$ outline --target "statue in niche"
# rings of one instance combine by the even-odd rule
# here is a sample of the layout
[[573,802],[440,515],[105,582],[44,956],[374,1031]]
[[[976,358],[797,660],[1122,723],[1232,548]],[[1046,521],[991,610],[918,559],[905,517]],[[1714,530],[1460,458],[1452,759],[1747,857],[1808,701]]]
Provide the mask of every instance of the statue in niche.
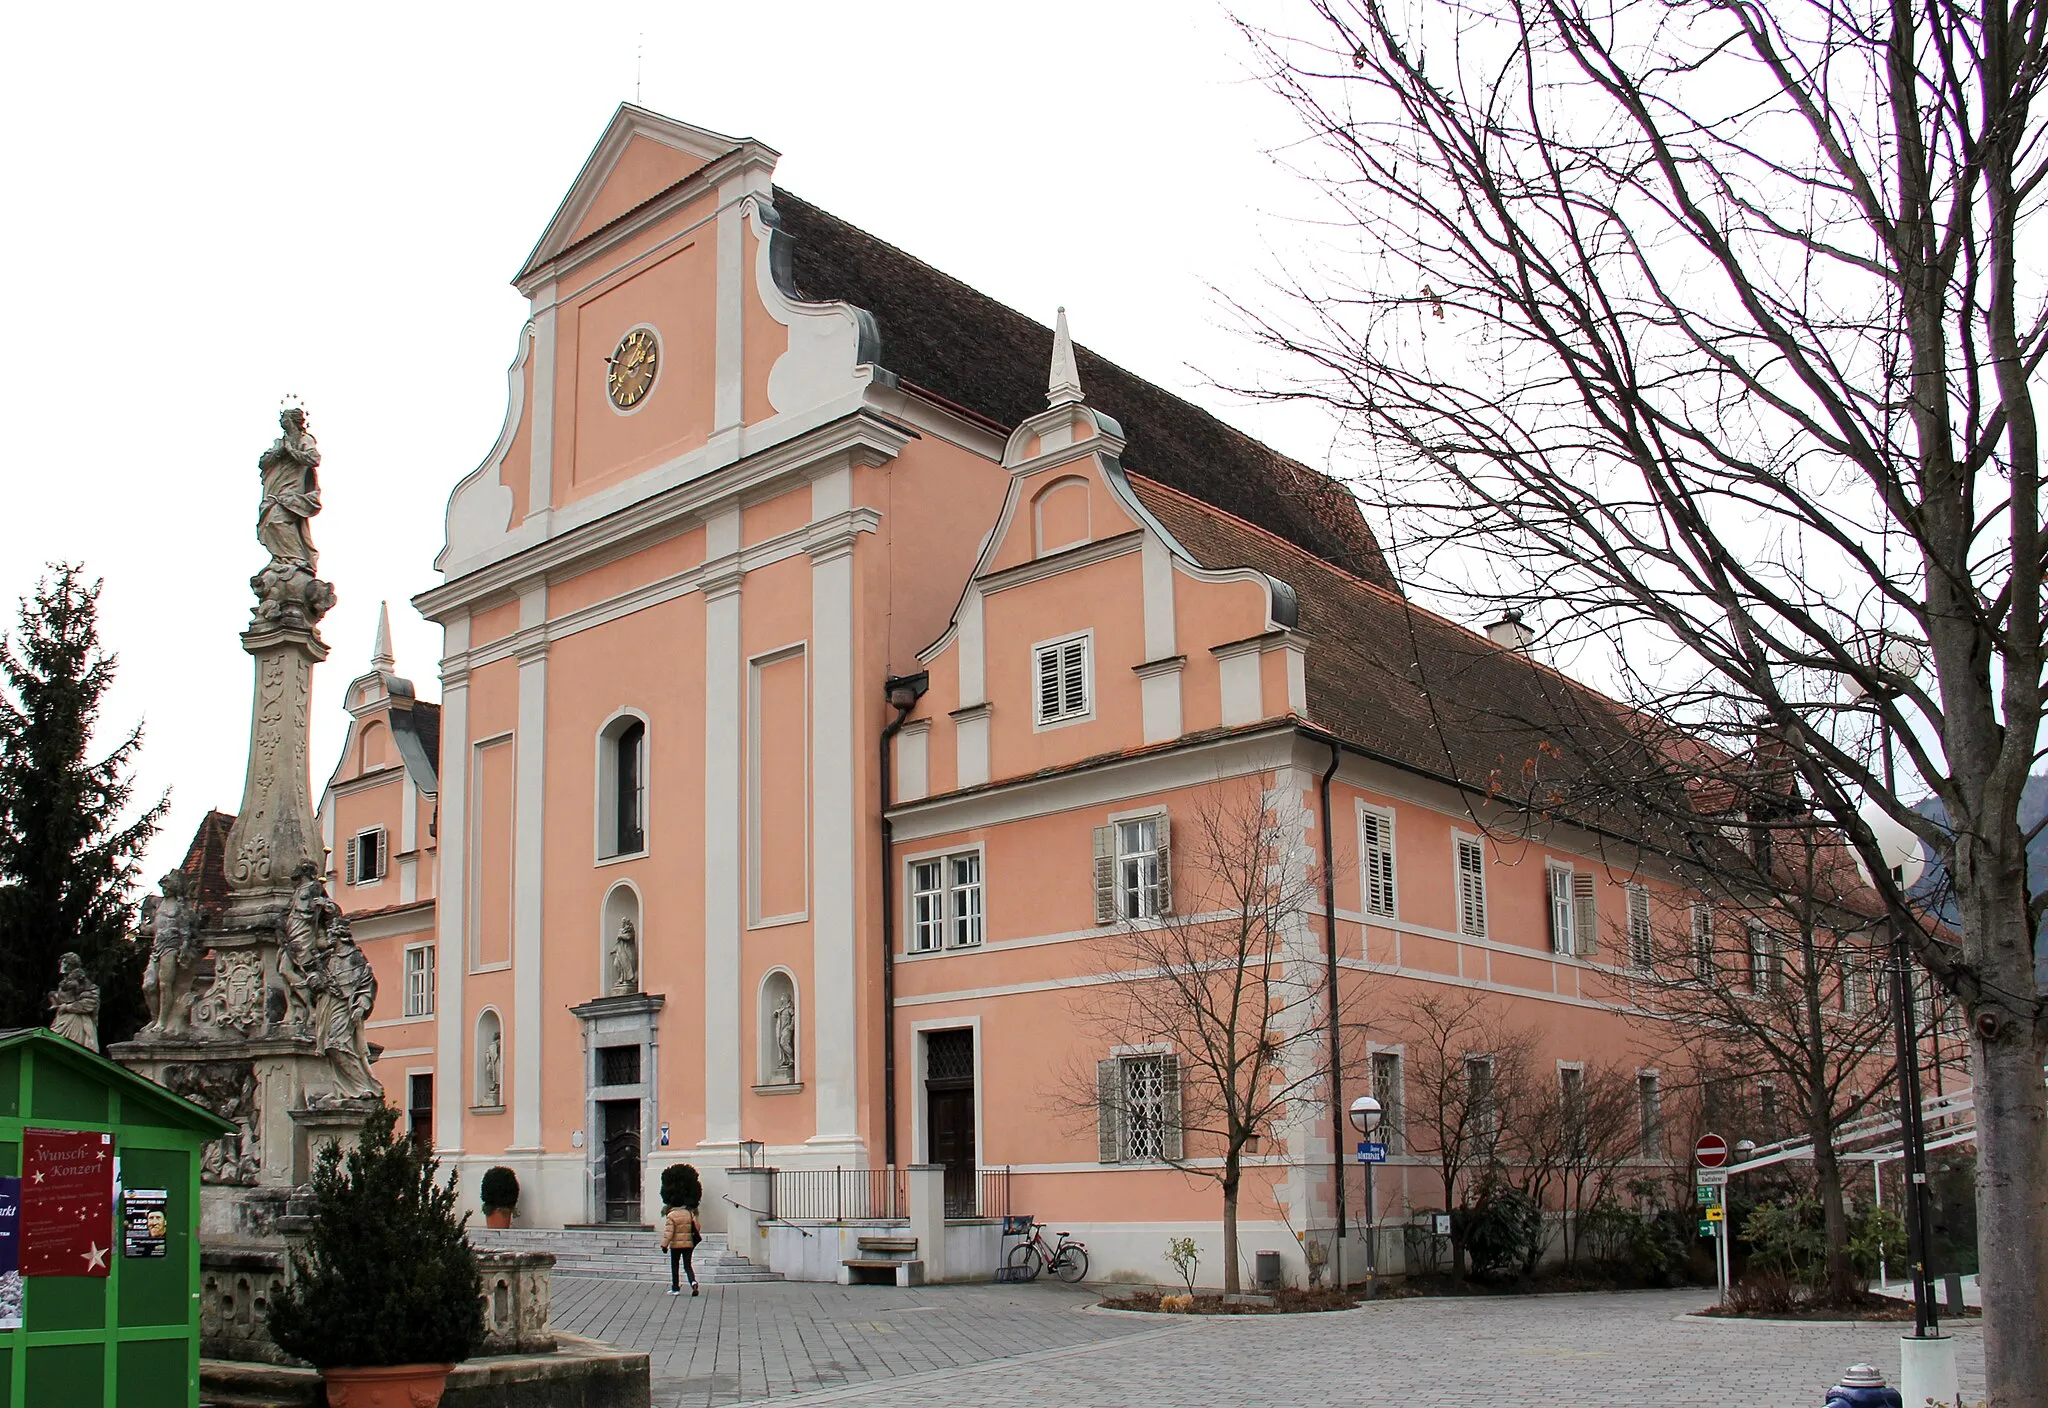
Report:
[[290,406],[280,412],[280,435],[258,459],[262,490],[256,533],[259,543],[270,553],[270,562],[250,580],[257,597],[256,622],[288,626],[311,626],[334,605],[333,588],[316,577],[318,558],[310,536],[310,519],[322,509],[317,471],[322,457],[302,407]]
[[373,968],[354,940],[347,922],[337,916],[327,925],[325,945],[319,956],[319,964],[307,976],[307,986],[312,998],[312,1020],[315,1053],[327,1056],[335,1078],[335,1094],[342,1100],[383,1096],[382,1086],[369,1071],[370,1059],[365,1030],[378,988]]
[[610,957],[610,991],[614,996],[639,992],[637,936],[635,927],[630,917],[622,920],[612,943]]
[[503,1102],[501,1081],[503,1040],[502,1031],[494,1029],[482,1054],[481,1104],[486,1107],[501,1107]]
[[784,990],[777,998],[773,1012],[773,1033],[778,1063],[776,1073],[777,1084],[793,1084],[795,1080],[796,1017],[793,996]]
[[189,882],[182,870],[173,870],[164,876],[149,920],[152,939],[150,959],[143,978],[143,997],[151,1015],[150,1030],[161,1035],[182,1036],[189,1032],[193,995],[189,986],[199,957],[196,915],[186,896]]
[[306,860],[293,871],[294,895],[283,921],[283,933],[276,966],[284,997],[284,1026],[295,1034],[307,1034],[313,1023],[312,977],[323,965],[332,927],[341,921],[341,908],[331,899],[315,864]]
[[60,958],[60,979],[56,990],[49,995],[48,1003],[55,1010],[49,1027],[55,1034],[70,1040],[93,1052],[99,1051],[97,1027],[99,1007],[99,990],[85,970],[78,954],[66,951]]

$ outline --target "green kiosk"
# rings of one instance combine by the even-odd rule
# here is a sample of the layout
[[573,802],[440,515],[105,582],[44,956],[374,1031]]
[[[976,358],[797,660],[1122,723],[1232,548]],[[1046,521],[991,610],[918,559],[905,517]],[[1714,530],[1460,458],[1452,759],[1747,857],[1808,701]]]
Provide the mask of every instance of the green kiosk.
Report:
[[201,1147],[235,1127],[120,1066],[43,1028],[0,1030],[0,1408],[197,1408],[199,1388],[200,1274],[198,1240]]

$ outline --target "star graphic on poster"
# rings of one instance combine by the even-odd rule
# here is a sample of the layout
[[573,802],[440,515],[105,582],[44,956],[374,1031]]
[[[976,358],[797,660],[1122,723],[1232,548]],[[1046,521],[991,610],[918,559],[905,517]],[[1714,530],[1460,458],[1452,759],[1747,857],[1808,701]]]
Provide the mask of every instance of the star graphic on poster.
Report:
[[103,1161],[109,1156],[104,1148],[97,1153],[96,1158],[99,1161]]
[[45,1178],[45,1173],[41,1170],[35,1170],[32,1181],[37,1184],[41,1184]]
[[107,1253],[109,1249],[105,1249],[89,1244],[89,1249],[82,1254],[86,1260],[88,1271],[95,1269],[107,1269]]

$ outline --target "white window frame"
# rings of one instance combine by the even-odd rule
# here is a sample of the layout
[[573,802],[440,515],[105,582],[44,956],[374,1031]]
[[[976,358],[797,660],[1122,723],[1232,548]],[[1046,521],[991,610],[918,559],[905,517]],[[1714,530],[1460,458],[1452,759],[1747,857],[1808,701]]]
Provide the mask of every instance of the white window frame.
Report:
[[[1495,1054],[1490,1052],[1472,1052],[1462,1056],[1462,1073],[1466,1086],[1466,1120],[1465,1139],[1476,1154],[1489,1155],[1496,1147],[1502,1131],[1502,1117],[1498,1084],[1498,1065]],[[1486,1073],[1484,1105],[1479,1102],[1471,1088],[1475,1069],[1483,1069]]]
[[1762,920],[1752,919],[1747,922],[1745,933],[1748,952],[1749,991],[1752,996],[1768,996],[1776,994],[1784,981],[1783,966],[1783,946],[1779,935]]
[[1641,971],[1647,971],[1654,967],[1654,934],[1651,916],[1650,892],[1647,885],[1632,881],[1626,888],[1628,962],[1631,967]]
[[[596,864],[609,864],[645,857],[651,850],[651,719],[637,708],[622,708],[605,720],[596,733],[594,857]],[[641,728],[638,750],[638,795],[639,847],[631,850],[621,849],[617,826],[618,794],[617,744],[620,736],[637,722]]]
[[[1483,939],[1488,938],[1487,887],[1485,844],[1482,837],[1453,830],[1453,887],[1455,931],[1463,937]],[[1466,886],[1468,878],[1476,885],[1474,904],[1476,923],[1469,923]],[[1464,861],[1468,848],[1477,853],[1477,868],[1469,871]]]
[[1565,1147],[1575,1156],[1584,1152],[1584,1143],[1587,1133],[1585,1125],[1588,1115],[1584,1062],[1559,1060],[1557,1066],[1559,1089],[1558,1115],[1566,1126],[1564,1132],[1568,1135],[1573,1133],[1570,1127],[1575,1115],[1580,1125],[1576,1137]]
[[[1109,1056],[1116,1068],[1116,1115],[1115,1162],[1123,1164],[1157,1165],[1175,1162],[1184,1155],[1176,1126],[1180,1104],[1180,1086],[1184,1076],[1176,1053],[1161,1043],[1138,1047],[1118,1047]],[[1137,1108],[1130,1096],[1133,1069],[1142,1066],[1157,1066],[1159,1079],[1151,1138],[1142,1151],[1133,1138],[1133,1115]]]
[[[389,846],[387,829],[379,826],[361,829],[351,837],[345,859],[346,883],[351,886],[370,886],[382,883],[389,871]],[[376,869],[374,874],[365,874],[362,864],[362,844],[368,838],[375,838]]]
[[[434,1016],[434,1007],[437,959],[436,945],[430,941],[405,946],[402,957],[403,997],[402,1015],[409,1018]],[[415,968],[414,955],[423,955],[424,962]]]
[[[1123,919],[1135,922],[1158,918],[1170,909],[1166,894],[1170,879],[1165,869],[1170,863],[1166,813],[1161,811],[1110,820],[1114,842],[1114,890],[1116,910]],[[1126,828],[1152,826],[1150,849],[1126,850]],[[1149,861],[1149,879],[1145,867]]]
[[1715,951],[1713,905],[1704,901],[1693,901],[1689,908],[1690,961],[1694,979],[1704,983],[1712,983],[1718,979],[1718,956]]
[[[985,944],[987,866],[984,846],[976,845],[952,850],[916,854],[905,859],[905,954],[918,955],[977,948]],[[938,888],[920,887],[919,869],[937,867]],[[973,879],[962,880],[958,866],[971,862]],[[936,908],[927,908],[935,900]]]
[[1545,887],[1548,909],[1551,946],[1554,953],[1569,955],[1579,952],[1576,936],[1575,910],[1573,894],[1574,868],[1569,864],[1548,859],[1545,864]]
[[[1032,714],[1035,730],[1061,727],[1094,718],[1093,671],[1094,656],[1092,628],[1034,643],[1031,647],[1031,666]],[[1058,671],[1059,707],[1049,715],[1044,708],[1043,677],[1042,671],[1043,656],[1046,651],[1061,651],[1056,667]],[[1081,699],[1078,708],[1068,703],[1066,651],[1079,647],[1079,683]]]
[[[1369,1093],[1381,1101],[1381,1122],[1377,1135],[1378,1141],[1386,1144],[1389,1154],[1406,1152],[1405,1119],[1405,1050],[1401,1048],[1372,1048],[1369,1053],[1367,1075]],[[1378,1075],[1381,1062],[1391,1064],[1393,1078],[1386,1094],[1382,1095]]]
[[1396,819],[1393,808],[1361,802],[1358,806],[1358,823],[1362,912],[1369,917],[1394,920],[1399,918],[1399,888],[1397,876]]

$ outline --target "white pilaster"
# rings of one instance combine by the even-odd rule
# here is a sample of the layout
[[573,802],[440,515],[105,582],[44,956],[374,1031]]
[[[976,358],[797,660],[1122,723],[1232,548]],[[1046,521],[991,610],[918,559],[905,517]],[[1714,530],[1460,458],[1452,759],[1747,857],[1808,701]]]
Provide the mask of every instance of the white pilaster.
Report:
[[1221,723],[1227,727],[1253,722],[1264,717],[1261,673],[1261,641],[1254,639],[1211,648],[1218,662],[1221,700]]
[[741,1003],[740,941],[742,929],[743,879],[741,871],[742,803],[742,754],[740,734],[743,682],[741,623],[740,513],[736,507],[713,514],[706,522],[706,567],[703,580],[706,649],[704,887],[704,1013],[705,1145],[731,1145],[739,1139],[740,1096],[743,1065],[739,1034]]
[[736,189],[716,215],[716,297],[714,371],[714,434],[736,428],[743,421],[745,225]]
[[[813,988],[809,1003],[816,1053],[816,1142],[851,1145],[857,1142],[859,1053],[856,1022],[855,819],[862,814],[854,798],[853,530],[849,527],[824,535],[815,528],[809,551],[813,567],[812,604],[813,714],[812,718],[814,894],[813,917]],[[851,470],[843,466],[812,482],[813,525],[842,516],[851,505]]]
[[554,306],[555,288],[552,283],[536,291],[535,304],[542,310],[534,316],[533,389],[531,423],[529,486],[529,516],[545,514],[551,508],[556,356],[558,317]]
[[443,1153],[459,1153],[462,1148],[462,1119],[466,1101],[466,1042],[463,981],[467,965],[465,914],[467,863],[466,829],[467,767],[470,751],[467,721],[469,618],[464,616],[445,623],[442,680],[439,830],[445,862],[441,867],[436,900],[436,1077],[434,1128],[436,1148]]
[[513,911],[512,1146],[519,1150],[538,1150],[541,1146],[543,903],[547,657],[545,640],[546,586],[540,583],[524,593],[520,601],[520,642],[518,646],[518,712],[514,783]]
[[1177,654],[1174,575],[1170,551],[1155,533],[1147,531],[1144,536],[1141,556],[1146,660],[1155,662]]

